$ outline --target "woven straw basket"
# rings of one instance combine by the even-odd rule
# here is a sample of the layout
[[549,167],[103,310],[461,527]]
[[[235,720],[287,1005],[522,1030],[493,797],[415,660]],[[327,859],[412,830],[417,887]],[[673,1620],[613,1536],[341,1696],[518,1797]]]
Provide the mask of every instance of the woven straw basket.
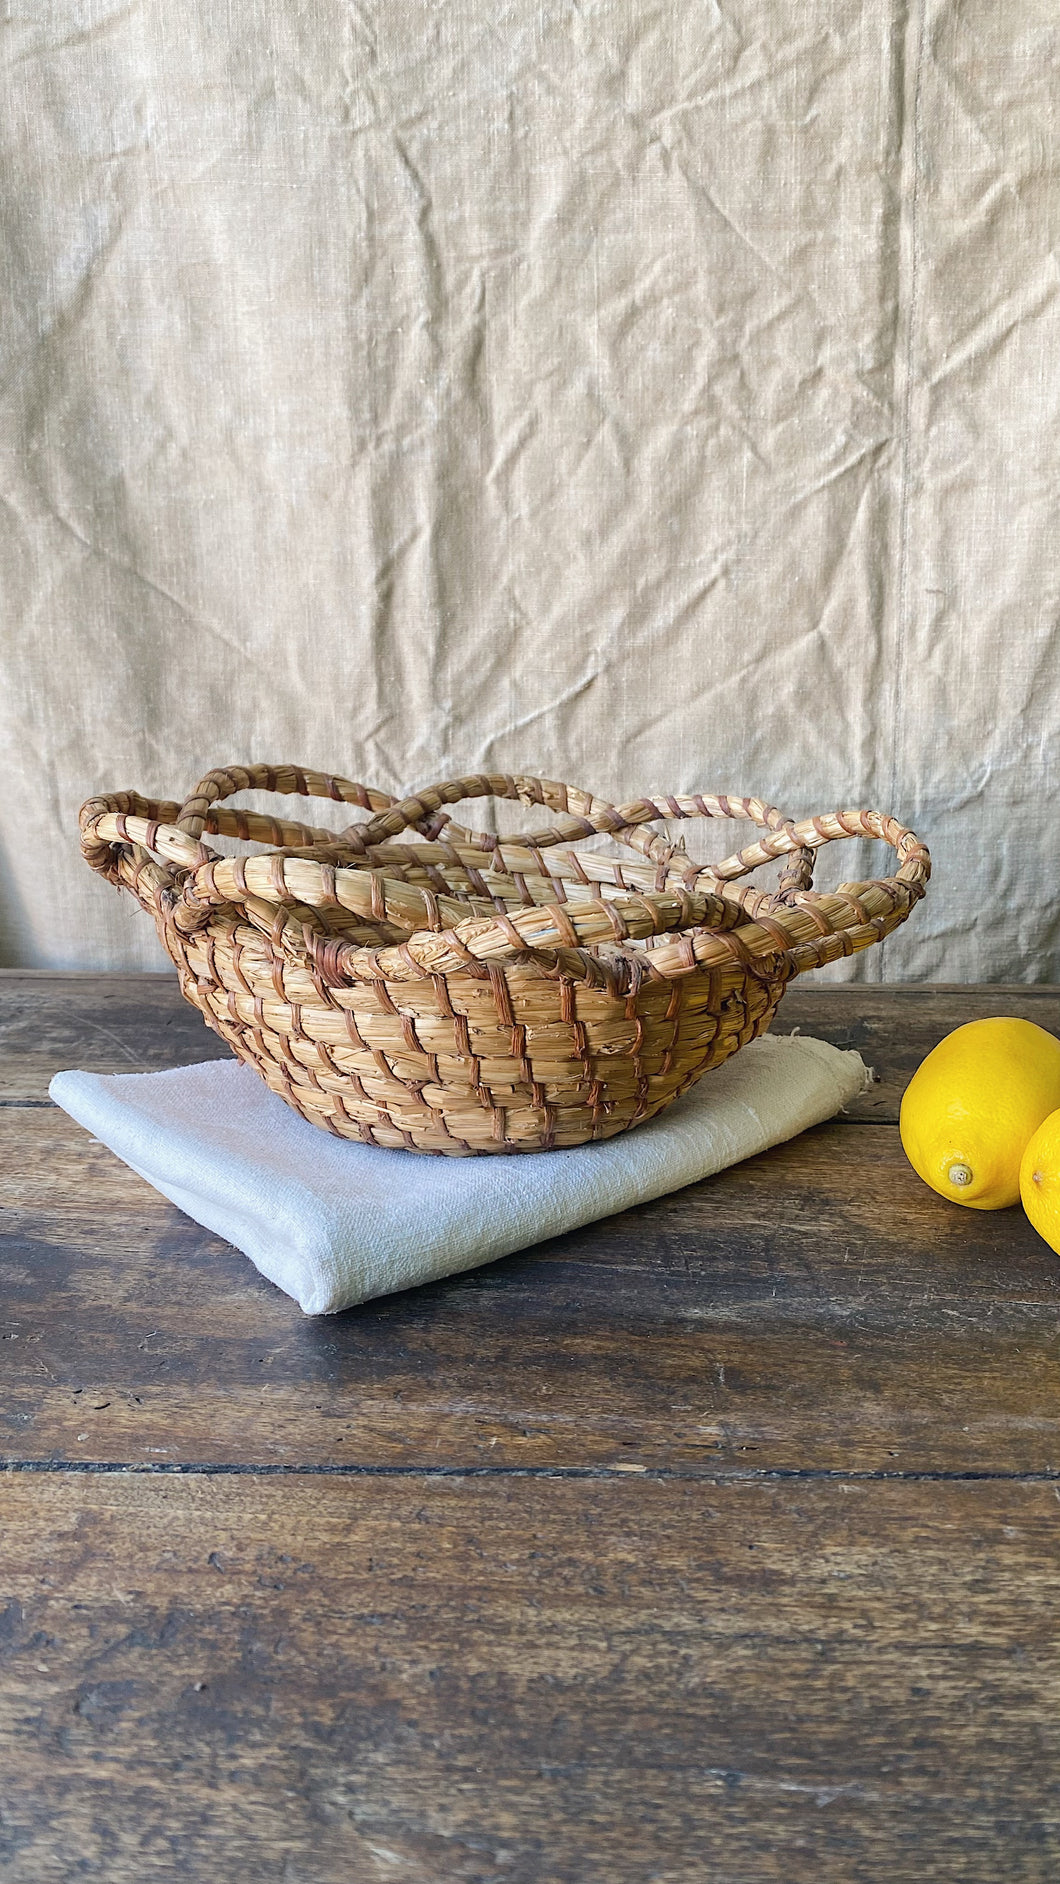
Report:
[[[787,982],[797,973],[870,946],[902,922],[924,892],[930,867],[927,849],[890,817],[869,811],[837,813],[796,823],[759,800],[708,796],[648,798],[620,807],[561,784],[529,777],[481,776],[442,783],[399,802],[383,792],[288,765],[213,770],[183,805],[123,793],[88,800],[81,812],[81,849],[94,870],[137,895],[177,967],[183,992],[240,1057],[308,1121],[375,1145],[457,1155],[543,1150],[606,1138],[649,1118],[770,1025]],[[898,854],[897,874],[819,894],[810,889],[815,851],[825,842],[859,836],[883,839]],[[370,818],[336,833],[225,806],[222,801],[248,789],[331,798],[366,810]],[[715,866],[699,866],[652,824],[690,818],[740,818],[762,828],[754,843]],[[443,807],[489,795],[548,811],[545,828],[503,839],[457,826]],[[791,860],[773,894],[739,883],[757,866],[784,856]],[[201,841],[204,832],[272,846],[268,854],[224,856]],[[633,862],[560,846],[603,834],[636,853]]]

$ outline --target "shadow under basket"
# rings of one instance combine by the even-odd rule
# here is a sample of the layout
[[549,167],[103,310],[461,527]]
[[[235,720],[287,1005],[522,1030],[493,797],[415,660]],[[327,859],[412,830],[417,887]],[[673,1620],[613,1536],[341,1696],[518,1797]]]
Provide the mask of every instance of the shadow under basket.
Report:
[[[359,784],[286,765],[213,770],[183,804],[122,793],[87,800],[81,811],[81,848],[92,868],[138,897],[177,967],[182,992],[237,1054],[306,1119],[340,1136],[383,1147],[456,1155],[547,1150],[607,1138],[649,1119],[770,1024],[792,976],[868,947],[902,923],[924,892],[931,867],[925,846],[891,817],[870,811],[842,812],[796,822],[759,800],[704,795],[648,798],[619,807],[566,785],[530,777],[477,776],[435,785],[402,801]],[[896,874],[819,893],[811,888],[815,852],[826,842],[853,837],[882,838],[898,856]],[[341,834],[234,808],[223,802],[247,789],[328,798],[368,812]],[[697,866],[655,824],[693,818],[739,818],[761,828],[755,842],[716,865]],[[478,797],[508,798],[551,815],[544,828],[505,838],[459,827],[443,807]],[[225,857],[203,842],[204,832],[273,847],[266,853]],[[777,889],[768,893],[740,881],[778,857],[790,859]],[[610,838],[633,853],[629,861],[569,847],[592,835]]]

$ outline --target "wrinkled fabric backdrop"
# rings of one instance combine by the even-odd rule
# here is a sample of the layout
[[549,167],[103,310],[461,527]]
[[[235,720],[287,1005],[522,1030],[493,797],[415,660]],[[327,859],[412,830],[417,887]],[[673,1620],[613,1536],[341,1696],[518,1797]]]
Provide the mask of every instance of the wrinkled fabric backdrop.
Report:
[[[0,582],[2,588],[0,961],[54,967],[162,967],[149,920],[89,873],[75,846],[80,799],[121,786],[178,798],[211,764],[264,758],[330,769],[397,791],[465,771],[538,770],[621,800],[645,790],[760,792],[796,815],[856,804],[893,811],[930,843],[937,872],[928,900],[893,939],[830,974],[891,979],[1060,979],[1057,853],[1060,361],[1058,79],[1060,15],[1054,0],[683,0],[296,0],[22,1],[0,27]],[[863,843],[824,854],[823,883],[883,870],[888,853]],[[690,852],[717,857],[728,843],[687,826]]]

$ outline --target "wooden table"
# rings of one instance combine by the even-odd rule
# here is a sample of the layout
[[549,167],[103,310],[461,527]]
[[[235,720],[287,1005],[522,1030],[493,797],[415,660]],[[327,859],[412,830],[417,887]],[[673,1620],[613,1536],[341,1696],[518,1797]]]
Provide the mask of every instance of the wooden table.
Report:
[[1060,1874],[1060,1263],[1017,1212],[960,1211],[934,1197],[905,1166],[895,1122],[903,1082],[932,1043],[961,1021],[1000,1010],[1060,1028],[1060,996],[1050,989],[793,988],[780,1022],[861,1049],[883,1078],[851,1114],[718,1178],[467,1275],[327,1319],[307,1320],[228,1246],[187,1220],[46,1100],[47,1078],[64,1065],[118,1071],[177,1065],[225,1052],[165,978],[6,974],[0,978],[0,1184],[8,1234],[1,1273],[0,1874],[6,1884],[77,1878],[307,1884],[871,1884],[901,1880],[1055,1880]]

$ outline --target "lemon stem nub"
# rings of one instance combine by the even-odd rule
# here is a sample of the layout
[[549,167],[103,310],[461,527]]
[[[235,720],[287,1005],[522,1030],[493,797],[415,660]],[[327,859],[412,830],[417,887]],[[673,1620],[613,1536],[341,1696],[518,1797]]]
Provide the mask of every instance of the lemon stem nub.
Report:
[[950,1183],[961,1188],[965,1187],[973,1181],[973,1174],[971,1168],[966,1164],[957,1161],[949,1167],[947,1174]]

